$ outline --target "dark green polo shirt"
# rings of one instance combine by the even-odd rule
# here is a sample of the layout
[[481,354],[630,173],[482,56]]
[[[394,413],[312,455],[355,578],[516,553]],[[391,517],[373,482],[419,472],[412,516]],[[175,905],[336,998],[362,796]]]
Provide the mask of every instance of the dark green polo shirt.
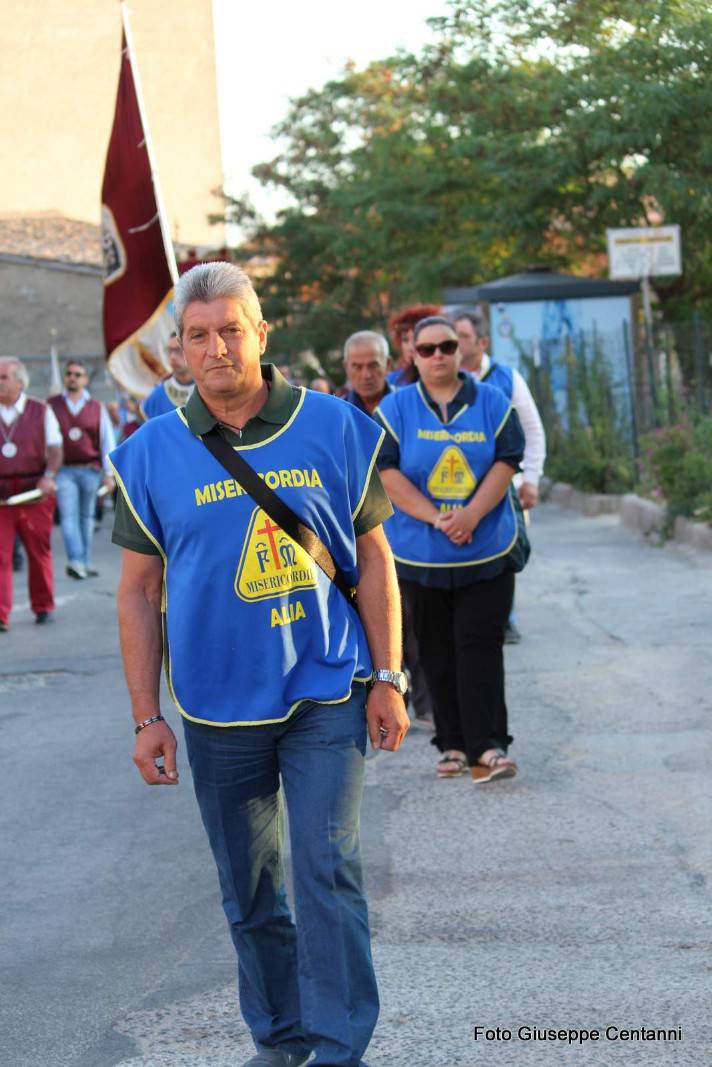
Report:
[[[282,426],[291,418],[299,401],[300,389],[290,384],[272,364],[262,364],[262,376],[269,385],[268,399],[258,413],[246,423],[240,434],[218,422],[208,409],[196,388],[186,404],[184,411],[190,430],[196,435],[202,435],[218,424],[222,433],[231,445],[255,445],[272,436],[276,427]],[[142,530],[120,491],[117,498],[112,541],[120,546],[140,553],[158,555],[158,549]],[[392,514],[392,507],[383,487],[378,470],[374,466],[365,499],[354,524],[356,536],[363,535],[383,522]]]

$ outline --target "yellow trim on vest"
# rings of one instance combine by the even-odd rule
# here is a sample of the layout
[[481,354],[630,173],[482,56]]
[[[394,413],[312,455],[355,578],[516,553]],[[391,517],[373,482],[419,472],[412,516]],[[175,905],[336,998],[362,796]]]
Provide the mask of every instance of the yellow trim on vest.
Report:
[[400,444],[400,440],[398,436],[388,420],[383,413],[380,406],[374,411],[374,417],[377,413],[382,421],[390,434],[397,443]]
[[450,426],[465,412],[469,409],[470,405],[466,404],[447,422],[443,422],[434,413],[423,392],[420,379],[415,386],[421,399],[430,414],[437,418],[441,425],[446,426]]
[[[327,705],[335,705],[343,703],[350,699],[352,692],[351,688],[344,697],[328,700],[315,700],[315,698],[302,698],[294,703],[284,717],[273,719],[248,721],[242,720],[231,722],[220,722],[213,720],[208,720],[193,716],[184,710],[178,702],[171,687],[169,686],[170,694],[178,710],[184,718],[194,723],[221,728],[262,726],[283,723],[287,721],[301,704],[311,702]],[[368,684],[372,679],[372,675],[362,678],[355,675],[351,683]]]
[[496,431],[494,435],[496,439],[507,421],[510,415],[513,408],[513,405],[510,403],[505,414]]
[[376,445],[367,470],[363,490],[359,501],[356,508],[352,513],[352,522],[355,522],[365,501],[370,483],[373,469],[385,434],[385,430],[381,429],[380,435]]

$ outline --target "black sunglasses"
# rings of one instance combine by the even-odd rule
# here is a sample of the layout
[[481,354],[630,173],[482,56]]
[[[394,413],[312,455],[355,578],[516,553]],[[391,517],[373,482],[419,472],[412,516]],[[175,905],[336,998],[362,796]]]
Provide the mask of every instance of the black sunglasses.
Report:
[[421,343],[415,345],[415,349],[419,356],[423,358],[430,358],[439,349],[443,355],[449,356],[454,355],[458,348],[459,341],[454,339],[448,339],[436,344],[430,343]]
[[80,377],[84,376],[85,372],[83,371],[72,371],[70,370],[65,372],[65,377]]

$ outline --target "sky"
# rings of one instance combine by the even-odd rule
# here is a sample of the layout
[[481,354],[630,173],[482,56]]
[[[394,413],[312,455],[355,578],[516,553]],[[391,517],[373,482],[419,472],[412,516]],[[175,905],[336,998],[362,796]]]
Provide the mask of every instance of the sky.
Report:
[[256,207],[269,218],[282,202],[275,193],[264,191],[250,175],[251,167],[275,156],[275,145],[270,136],[271,127],[287,114],[288,100],[337,76],[350,58],[360,67],[393,53],[400,46],[415,51],[432,37],[425,19],[446,13],[446,0],[409,0],[396,3],[382,0],[301,0],[296,4],[287,0],[254,0],[249,4],[236,0],[213,0],[220,125],[226,190],[234,195],[248,193]]

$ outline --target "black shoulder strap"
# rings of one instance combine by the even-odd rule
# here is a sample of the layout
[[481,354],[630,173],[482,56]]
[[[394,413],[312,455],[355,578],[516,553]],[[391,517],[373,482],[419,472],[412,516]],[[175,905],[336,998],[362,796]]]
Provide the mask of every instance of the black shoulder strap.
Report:
[[216,426],[207,433],[200,436],[202,441],[214,457],[238,482],[249,495],[289,537],[304,549],[355,609],[356,607],[355,590],[350,586],[342,570],[335,562],[328,549],[313,530],[304,524],[292,510],[259,476],[240,454],[233,449],[219,431]]

